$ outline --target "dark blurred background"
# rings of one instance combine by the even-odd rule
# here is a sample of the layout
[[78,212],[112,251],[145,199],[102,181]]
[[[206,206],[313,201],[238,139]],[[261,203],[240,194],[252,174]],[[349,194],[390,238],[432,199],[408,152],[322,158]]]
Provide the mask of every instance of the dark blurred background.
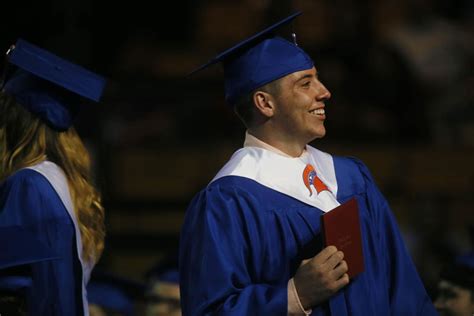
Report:
[[86,0],[47,0],[31,2],[18,1],[2,4],[0,48],[3,52],[20,37],[106,76],[109,84],[101,104],[85,106],[76,126],[94,157],[97,183],[102,192],[107,214],[106,250],[99,266],[138,281],[152,265],[177,250],[180,228],[188,202],[213,176],[234,151],[242,145],[245,130],[224,101],[222,71],[219,65],[186,79],[186,74],[217,53],[296,10],[304,11],[293,25],[299,43],[314,59],[325,85],[331,90],[333,97],[327,104],[327,136],[312,145],[331,153],[358,157],[366,162],[391,205],[400,225],[406,242],[430,294],[434,295],[440,267],[455,254],[468,251],[471,247],[467,227],[474,224],[474,3],[470,0],[238,0],[233,1],[193,0],[152,2],[143,0],[110,2]]

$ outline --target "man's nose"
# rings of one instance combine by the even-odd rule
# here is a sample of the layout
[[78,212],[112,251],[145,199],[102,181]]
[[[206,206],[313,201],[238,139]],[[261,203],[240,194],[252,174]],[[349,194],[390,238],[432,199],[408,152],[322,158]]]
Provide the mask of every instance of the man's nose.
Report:
[[320,82],[319,83],[317,97],[318,100],[326,100],[330,98],[331,96],[331,94],[329,90]]

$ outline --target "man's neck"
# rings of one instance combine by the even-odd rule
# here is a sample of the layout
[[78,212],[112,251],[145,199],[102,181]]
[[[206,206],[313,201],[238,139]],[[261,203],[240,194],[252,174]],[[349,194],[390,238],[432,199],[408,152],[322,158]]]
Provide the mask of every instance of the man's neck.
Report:
[[266,133],[258,129],[249,128],[247,132],[259,140],[273,147],[287,155],[291,157],[300,157],[304,152],[307,144],[298,144],[294,142],[289,141],[285,141],[283,137],[275,134],[270,136],[269,133]]

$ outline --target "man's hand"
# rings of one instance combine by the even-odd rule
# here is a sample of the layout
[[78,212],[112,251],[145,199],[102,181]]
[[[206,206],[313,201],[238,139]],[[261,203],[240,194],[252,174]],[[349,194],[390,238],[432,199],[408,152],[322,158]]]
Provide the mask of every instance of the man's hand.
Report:
[[295,287],[302,305],[306,309],[310,309],[325,301],[333,295],[340,289],[348,284],[349,280],[347,263],[343,260],[344,254],[334,246],[328,246],[314,257],[304,261],[298,269],[294,277]]

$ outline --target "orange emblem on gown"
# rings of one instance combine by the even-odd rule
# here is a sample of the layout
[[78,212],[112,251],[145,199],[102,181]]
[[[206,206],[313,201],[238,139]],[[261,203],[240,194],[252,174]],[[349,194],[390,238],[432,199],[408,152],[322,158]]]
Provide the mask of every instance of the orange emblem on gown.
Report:
[[312,196],[312,190],[311,185],[312,185],[316,188],[317,194],[325,190],[331,191],[329,189],[322,181],[317,175],[315,170],[313,166],[309,164],[307,164],[303,172],[303,180],[305,185],[308,189],[310,193],[310,196]]

